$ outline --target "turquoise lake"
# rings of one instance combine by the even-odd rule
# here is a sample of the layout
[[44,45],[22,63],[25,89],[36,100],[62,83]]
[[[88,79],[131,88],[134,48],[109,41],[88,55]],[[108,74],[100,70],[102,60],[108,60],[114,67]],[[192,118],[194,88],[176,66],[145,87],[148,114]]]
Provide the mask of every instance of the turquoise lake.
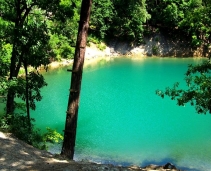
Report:
[[[189,105],[181,107],[177,106],[176,102],[167,97],[163,99],[155,94],[156,89],[164,90],[168,86],[172,87],[175,82],[181,82],[181,87],[185,86],[184,75],[187,69],[188,64],[200,63],[201,59],[183,58],[148,58],[141,60],[136,60],[116,58],[116,59],[108,61],[103,60],[95,64],[86,65],[84,69],[80,102],[76,144],[75,153],[75,160],[89,159],[96,162],[118,164],[127,166],[132,164],[141,166],[145,166],[149,164],[158,164],[162,165],[171,162],[179,168],[189,170],[201,170],[206,171],[211,170],[211,114],[201,115],[196,113],[194,108]],[[42,102],[38,102],[36,111],[32,111],[32,115],[36,120],[37,127],[42,128],[49,127],[57,129],[61,134],[64,127],[70,83],[70,74],[65,67],[49,71],[45,76],[48,86],[42,89],[43,98]],[[60,152],[61,145],[56,146],[58,147],[53,148],[54,152]]]

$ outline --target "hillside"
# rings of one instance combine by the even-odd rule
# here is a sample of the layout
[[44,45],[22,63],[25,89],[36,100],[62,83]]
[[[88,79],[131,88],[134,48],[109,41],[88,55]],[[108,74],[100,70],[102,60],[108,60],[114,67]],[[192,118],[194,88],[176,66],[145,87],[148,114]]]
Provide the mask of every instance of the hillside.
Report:
[[[57,171],[79,171],[83,170],[86,171],[127,171],[134,170],[138,171],[161,170],[159,171],[169,170],[176,171],[176,169],[163,169],[163,166],[152,165],[142,168],[135,166],[126,167],[101,164],[92,163],[88,161],[81,161],[79,162],[66,160],[62,158],[58,155],[56,156],[51,154],[46,151],[39,150],[11,136],[11,134],[5,134],[1,132],[0,133],[0,170],[5,171],[23,170],[38,171],[46,171],[50,170]],[[173,168],[174,166],[169,165],[169,168]]]

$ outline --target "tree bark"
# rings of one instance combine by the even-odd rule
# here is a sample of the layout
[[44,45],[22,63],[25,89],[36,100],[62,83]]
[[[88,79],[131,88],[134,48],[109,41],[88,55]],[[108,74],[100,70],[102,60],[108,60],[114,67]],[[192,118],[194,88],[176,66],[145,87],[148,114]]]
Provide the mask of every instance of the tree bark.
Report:
[[83,68],[84,60],[86,45],[89,23],[92,0],[82,0],[80,18],[78,33],[75,52],[74,60],[72,70],[72,74],[70,90],[68,104],[66,115],[66,120],[64,134],[64,139],[61,154],[62,155],[70,159],[73,159],[76,136],[77,121],[79,104],[80,94],[81,85]]
[[[13,50],[11,59],[10,70],[10,75],[9,80],[12,80],[13,78],[17,78],[19,70],[20,70],[21,65],[21,61],[19,60],[17,60],[17,51],[15,46],[17,45],[13,45]],[[15,95],[14,91],[10,88],[9,88],[7,96],[6,113],[7,114],[12,114],[15,108],[14,100],[15,96]]]
[[[18,47],[19,29],[24,26],[22,25],[20,25],[21,14],[20,7],[20,0],[18,0],[16,4],[16,16],[14,30],[14,36],[12,45],[13,45],[11,60],[10,69],[10,73],[9,80],[12,80],[13,78],[17,78],[19,70],[20,70],[21,65],[21,61],[19,56]],[[15,96],[15,95],[14,91],[10,88],[8,91],[7,97],[6,110],[6,114],[12,114],[15,108],[14,100]]]
[[25,98],[26,96],[25,102],[26,100],[26,106],[27,116],[28,120],[29,132],[31,131],[31,123],[30,112],[29,97],[29,89],[28,80],[29,82],[28,77],[28,70],[27,66],[28,68],[27,63],[25,59],[24,64],[25,76],[26,80],[25,93]]

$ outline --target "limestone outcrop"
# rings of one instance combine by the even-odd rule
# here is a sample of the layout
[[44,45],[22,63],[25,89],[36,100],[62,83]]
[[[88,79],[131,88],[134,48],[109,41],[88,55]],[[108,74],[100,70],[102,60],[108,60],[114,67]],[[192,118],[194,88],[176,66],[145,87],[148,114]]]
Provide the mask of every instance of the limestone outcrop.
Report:
[[159,33],[155,33],[149,36],[144,37],[144,39],[143,43],[137,46],[130,43],[125,42],[117,40],[112,40],[107,44],[105,45],[105,49],[103,50],[98,49],[97,46],[91,43],[90,46],[87,46],[85,55],[86,59],[92,59],[100,57],[107,57],[126,56],[145,57],[150,56],[171,57],[207,57],[208,55],[208,50],[202,47],[192,48],[190,42],[184,38],[178,38],[176,39],[169,35],[170,34],[165,34],[160,32]]

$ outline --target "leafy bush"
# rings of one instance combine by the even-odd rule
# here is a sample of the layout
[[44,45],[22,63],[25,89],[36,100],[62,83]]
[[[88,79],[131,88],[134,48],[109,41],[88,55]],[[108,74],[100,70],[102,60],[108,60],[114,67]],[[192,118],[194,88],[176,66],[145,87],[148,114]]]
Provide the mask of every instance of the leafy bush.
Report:
[[2,43],[4,44],[0,44],[0,67],[1,65],[0,70],[0,76],[5,75],[7,75],[9,71],[10,61],[10,59],[12,51],[12,46],[9,44]]
[[97,48],[101,50],[104,50],[106,47],[106,45],[102,43],[100,38],[97,37],[92,34],[88,37],[87,44],[89,47],[91,44],[92,43],[96,44]]
[[155,45],[153,46],[152,47],[152,54],[154,55],[158,55],[159,51],[159,47]]
[[87,40],[88,43],[92,42],[92,43],[96,44],[100,44],[101,43],[100,38],[97,37],[92,34],[90,34]]
[[98,1],[93,1],[91,18],[90,23],[90,32],[97,36],[98,37],[102,40],[110,38],[110,39],[117,38],[120,40],[122,40],[139,44],[143,41],[143,32],[144,30],[143,25],[150,17],[146,9],[146,5],[145,1],[133,1],[127,0],[123,1],[119,0],[114,1],[108,0],[102,0]]
[[63,140],[63,136],[55,130],[52,129],[48,127],[47,128],[46,127],[47,131],[43,136],[43,138],[44,142],[57,143],[61,140]]
[[48,147],[47,143],[57,143],[61,140],[63,140],[63,139],[62,135],[57,132],[57,131],[47,127],[47,132],[43,134],[41,132],[39,129],[35,128],[34,121],[35,123],[35,119],[31,119],[30,121],[30,125],[27,116],[25,116],[21,114],[17,114],[13,116],[10,115],[1,117],[0,120],[0,129],[4,131],[7,131],[13,133],[14,136],[23,141],[37,148],[46,150]]
[[33,122],[36,120],[32,119],[31,120],[31,127],[29,126],[29,122],[27,117],[20,114],[17,114],[13,116],[11,115],[4,116],[1,118],[0,127],[0,128],[9,132],[12,132],[17,138],[26,142],[27,143],[36,147],[38,147],[38,144],[42,141],[42,137],[38,129],[35,129],[34,126]]
[[52,34],[50,40],[50,44],[52,51],[51,55],[57,60],[60,61],[62,58],[71,59],[74,57],[75,48],[73,47],[71,47],[71,43],[69,39],[68,41],[68,38],[64,36],[56,34]]
[[104,44],[98,44],[97,47],[99,49],[102,51],[106,49],[106,45]]

